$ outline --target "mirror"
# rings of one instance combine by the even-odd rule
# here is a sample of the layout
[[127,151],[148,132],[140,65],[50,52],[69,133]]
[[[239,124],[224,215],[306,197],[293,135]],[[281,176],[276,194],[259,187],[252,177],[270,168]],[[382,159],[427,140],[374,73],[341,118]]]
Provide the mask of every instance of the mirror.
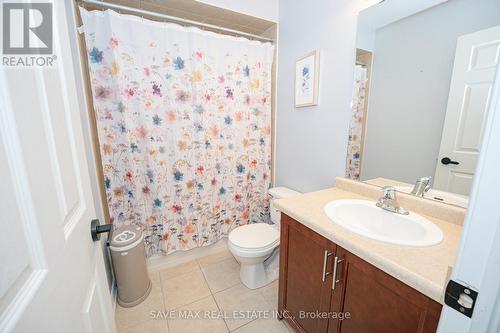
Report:
[[362,11],[359,16],[357,35],[355,77],[353,91],[352,111],[346,167],[347,177],[380,186],[393,185],[398,190],[442,202],[467,207],[469,194],[478,158],[483,130],[495,73],[500,57],[500,0],[437,0],[429,1],[387,0]]

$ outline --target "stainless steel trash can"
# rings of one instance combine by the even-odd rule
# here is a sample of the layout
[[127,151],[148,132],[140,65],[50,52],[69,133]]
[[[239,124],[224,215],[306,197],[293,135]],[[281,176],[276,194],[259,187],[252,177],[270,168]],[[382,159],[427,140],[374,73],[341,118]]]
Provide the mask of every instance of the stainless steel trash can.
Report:
[[110,250],[118,293],[118,303],[124,307],[131,307],[137,305],[147,298],[152,288],[151,281],[147,272],[145,251],[141,227],[131,225],[119,227],[111,233]]

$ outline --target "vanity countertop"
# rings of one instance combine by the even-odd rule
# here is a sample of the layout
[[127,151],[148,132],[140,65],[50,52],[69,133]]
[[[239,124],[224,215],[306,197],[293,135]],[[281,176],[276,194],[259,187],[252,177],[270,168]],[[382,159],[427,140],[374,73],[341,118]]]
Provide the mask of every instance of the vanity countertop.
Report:
[[307,193],[275,201],[275,207],[284,213],[350,252],[438,302],[443,303],[443,296],[449,268],[454,264],[462,229],[461,225],[438,219],[427,215],[421,214],[437,225],[443,231],[443,241],[438,245],[427,247],[409,247],[390,244],[370,239],[349,231],[334,223],[325,215],[323,208],[328,202],[341,199],[362,199],[374,201],[373,198],[335,187],[330,189]]

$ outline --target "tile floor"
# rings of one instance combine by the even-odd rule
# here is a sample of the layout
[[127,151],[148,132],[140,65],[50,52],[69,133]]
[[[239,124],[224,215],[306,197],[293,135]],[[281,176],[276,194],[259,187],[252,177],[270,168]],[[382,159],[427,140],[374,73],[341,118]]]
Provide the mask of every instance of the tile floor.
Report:
[[226,332],[247,333],[251,332],[268,333],[287,333],[292,331],[287,324],[274,318],[278,300],[278,282],[276,281],[262,288],[251,290],[245,287],[239,280],[239,265],[229,251],[220,253],[211,255],[154,273],[150,273],[153,286],[151,293],[144,302],[134,308],[123,308],[117,305],[116,314],[116,320],[118,332],[123,333],[147,332],[170,333],[187,332],[191,333],[202,332]]

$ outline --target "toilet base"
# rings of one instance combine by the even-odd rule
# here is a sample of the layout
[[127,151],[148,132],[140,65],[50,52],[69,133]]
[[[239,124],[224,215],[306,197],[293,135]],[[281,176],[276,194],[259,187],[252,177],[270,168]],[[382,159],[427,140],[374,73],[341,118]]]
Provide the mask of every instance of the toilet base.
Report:
[[240,271],[240,278],[243,284],[250,289],[256,289],[264,286],[269,283],[265,269],[263,263],[259,263],[257,264],[241,264]]
[[272,255],[265,260],[258,262],[252,261],[240,260],[243,258],[237,258],[240,263],[240,279],[243,284],[250,289],[255,289],[260,288],[274,281],[278,278],[279,251],[274,251]]

